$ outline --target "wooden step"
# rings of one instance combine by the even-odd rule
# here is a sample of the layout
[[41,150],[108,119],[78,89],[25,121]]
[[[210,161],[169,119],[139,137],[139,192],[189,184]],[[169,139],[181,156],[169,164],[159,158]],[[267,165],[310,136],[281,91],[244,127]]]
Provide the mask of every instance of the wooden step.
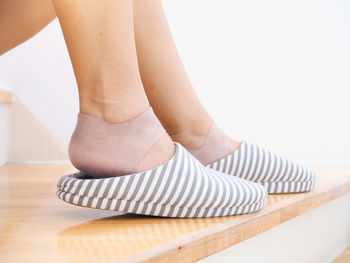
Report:
[[216,218],[184,219],[161,218],[120,214],[112,212],[77,207],[63,202],[55,196],[56,183],[60,176],[75,170],[69,165],[55,164],[6,164],[0,168],[0,184],[3,190],[0,191],[0,242],[2,249],[0,255],[0,262],[115,262],[119,261],[126,262],[192,262],[206,257],[259,234],[284,222],[332,200],[350,191],[350,166],[319,166],[313,167],[317,172],[319,180],[315,190],[309,193],[276,195],[270,195],[268,199],[268,205],[259,212],[245,215]]
[[346,249],[340,256],[335,259],[332,263],[349,263],[350,261],[350,247]]
[[9,127],[9,106],[13,101],[13,96],[12,92],[8,90],[3,88],[4,86],[0,84],[0,165],[2,165],[6,162],[7,158],[7,150]]
[[8,104],[13,102],[13,95],[11,91],[3,89],[0,88],[0,103],[8,103]]

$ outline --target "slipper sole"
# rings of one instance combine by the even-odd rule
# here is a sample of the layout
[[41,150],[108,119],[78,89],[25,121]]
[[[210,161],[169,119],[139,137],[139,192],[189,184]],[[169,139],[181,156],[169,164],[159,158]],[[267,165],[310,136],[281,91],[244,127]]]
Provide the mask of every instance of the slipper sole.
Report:
[[97,209],[144,215],[164,217],[191,218],[202,217],[216,217],[226,215],[236,215],[254,212],[259,210],[266,204],[266,198],[260,201],[252,204],[228,208],[212,208],[180,207],[140,202],[136,201],[106,198],[88,197],[70,193],[59,189],[57,192],[57,196],[62,200],[68,203],[79,206]]
[[283,181],[275,182],[256,182],[259,184],[264,186],[265,187],[269,194],[273,194],[294,193],[298,193],[307,192],[313,190],[314,186],[315,186],[316,180],[308,180],[310,181],[294,182],[281,182]]

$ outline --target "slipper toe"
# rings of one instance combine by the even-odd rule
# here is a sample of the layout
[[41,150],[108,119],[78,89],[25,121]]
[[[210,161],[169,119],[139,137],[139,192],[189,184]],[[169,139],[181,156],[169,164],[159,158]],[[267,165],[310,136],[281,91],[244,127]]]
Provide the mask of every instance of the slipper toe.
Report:
[[293,193],[310,191],[314,188],[316,181],[316,176],[314,171],[296,162],[290,160],[280,155],[243,140],[239,148],[231,154],[219,160],[208,165],[209,168],[240,178],[258,183],[266,187],[269,193]]

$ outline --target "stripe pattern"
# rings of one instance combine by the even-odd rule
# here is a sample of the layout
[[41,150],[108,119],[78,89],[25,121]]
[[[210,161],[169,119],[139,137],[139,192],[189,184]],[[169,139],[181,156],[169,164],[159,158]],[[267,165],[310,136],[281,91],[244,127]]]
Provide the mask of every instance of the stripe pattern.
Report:
[[204,166],[179,144],[175,143],[176,153],[169,161],[151,170],[118,177],[96,179],[82,172],[64,176],[58,182],[57,196],[64,201],[79,206],[138,214],[168,217],[214,217],[241,214],[253,212],[263,207],[266,201],[267,193],[265,188],[258,184],[227,175]]
[[268,193],[292,193],[310,191],[314,188],[316,180],[316,175],[313,171],[293,161],[291,161],[280,155],[271,152],[261,147],[245,141],[242,141],[241,146],[231,154],[206,166],[217,171],[250,181],[256,182],[266,187]]

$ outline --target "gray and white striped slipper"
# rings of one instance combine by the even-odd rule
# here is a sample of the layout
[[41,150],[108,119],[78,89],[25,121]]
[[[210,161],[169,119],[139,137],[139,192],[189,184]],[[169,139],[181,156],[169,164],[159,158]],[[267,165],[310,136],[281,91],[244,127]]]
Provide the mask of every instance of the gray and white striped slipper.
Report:
[[265,205],[267,194],[266,189],[261,185],[224,174],[204,166],[184,148],[177,142],[175,155],[167,162],[150,170],[133,174],[117,177],[96,179],[81,172],[64,176],[58,182],[57,196],[64,201],[79,206],[137,214],[167,217],[212,217],[242,214],[257,211]]
[[311,191],[314,187],[316,181],[316,177],[314,171],[286,158],[271,152],[259,146],[243,141],[242,140],[240,147],[231,154],[206,166],[218,171],[247,180],[259,183],[267,188],[268,193],[293,193]]

